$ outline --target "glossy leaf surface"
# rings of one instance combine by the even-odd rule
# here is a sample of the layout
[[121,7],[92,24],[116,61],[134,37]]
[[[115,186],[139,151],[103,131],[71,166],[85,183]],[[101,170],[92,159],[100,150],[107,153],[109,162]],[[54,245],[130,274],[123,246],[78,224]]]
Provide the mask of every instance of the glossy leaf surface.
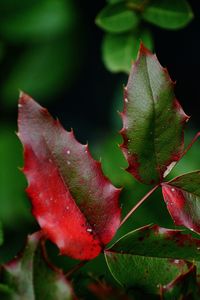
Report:
[[185,26],[192,20],[193,16],[193,14],[190,6],[186,0],[153,0],[147,5],[142,15],[143,15],[144,20],[148,21],[149,22],[162,28],[171,29],[177,29],[181,28]]
[[152,49],[153,43],[152,37],[150,31],[146,30],[142,30],[141,32],[136,31],[136,32],[125,33],[121,34],[106,34],[104,38],[102,46],[102,50],[103,60],[106,67],[112,72],[124,72],[129,74],[131,67],[132,62],[135,61],[139,47],[140,41],[143,41],[148,48]]
[[190,235],[182,234],[181,231],[162,228],[156,225],[154,226],[146,226],[127,234],[120,239],[110,248],[105,251],[105,255],[108,266],[115,279],[122,285],[126,287],[136,287],[148,293],[159,293],[159,289],[161,285],[167,285],[177,277],[188,272],[188,266],[184,260],[186,259],[190,261],[196,260],[200,260],[200,240],[192,238]]
[[176,225],[182,225],[200,234],[200,171],[196,171],[194,172],[188,173],[178,177],[172,180],[167,183],[162,183],[162,190],[164,199],[166,203],[168,209]]
[[139,23],[139,18],[137,14],[133,11],[129,10],[126,4],[121,2],[122,3],[119,3],[108,5],[100,12],[96,18],[96,24],[103,29],[109,32],[114,33],[119,33],[127,31],[136,27]]
[[58,121],[55,121],[46,110],[39,105],[26,94],[22,94],[19,101],[19,136],[24,147],[25,165],[23,170],[28,180],[29,185],[27,189],[27,192],[31,199],[33,209],[33,213],[46,236],[59,247],[61,253],[77,259],[87,260],[96,257],[104,247],[113,237],[118,227],[120,220],[120,209],[118,203],[118,199],[120,190],[114,187],[103,174],[99,162],[93,160],[89,152],[87,145],[83,145],[77,142],[72,131],[70,132],[65,131]]
[[7,300],[22,300],[20,299],[32,300],[36,299],[41,300],[45,299],[54,300],[58,299],[61,300],[70,300],[74,299],[71,288],[69,284],[66,280],[64,276],[61,272],[57,272],[51,269],[45,261],[44,256],[40,243],[41,233],[36,233],[28,237],[27,243],[25,248],[22,254],[15,259],[3,266],[0,273],[0,280],[1,284],[0,289],[0,295],[3,300],[5,296]]
[[128,171],[138,180],[146,184],[153,184],[161,182],[182,155],[184,143],[184,125],[188,118],[183,111],[174,94],[174,85],[167,72],[159,63],[155,55],[154,55],[141,44],[138,58],[132,68],[127,85],[124,92],[124,109],[122,113],[123,127],[121,131],[124,141],[121,148],[129,164]]

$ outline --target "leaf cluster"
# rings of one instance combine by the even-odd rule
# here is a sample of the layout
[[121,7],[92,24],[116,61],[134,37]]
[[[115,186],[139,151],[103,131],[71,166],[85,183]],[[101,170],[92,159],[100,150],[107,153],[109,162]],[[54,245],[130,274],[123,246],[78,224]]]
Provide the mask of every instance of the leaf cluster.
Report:
[[186,26],[193,18],[193,13],[189,3],[185,0],[161,0],[163,1],[155,0],[109,0],[107,5],[100,11],[96,18],[96,24],[105,31],[105,35],[103,39],[102,48],[102,55],[103,61],[108,70],[112,72],[122,72],[129,73],[131,62],[135,60],[138,52],[140,41],[142,41],[149,49],[153,50],[153,39],[151,31],[149,28],[148,24],[151,24],[160,28],[168,30],[177,30]]
[[[179,229],[168,229],[155,225],[147,225],[125,234],[113,243],[112,241],[118,230],[153,192],[161,187],[166,206],[175,224],[200,234],[200,171],[195,171],[181,175],[171,180],[166,179],[171,170],[184,156],[199,136],[198,133],[186,149],[184,145],[184,128],[189,118],[184,112],[174,93],[174,84],[171,80],[167,71],[159,63],[158,58],[141,44],[137,61],[133,64],[127,84],[124,88],[124,106],[121,115],[124,128],[120,131],[123,141],[120,146],[128,165],[127,171],[137,180],[150,187],[149,191],[122,219],[119,201],[121,189],[114,186],[102,172],[101,163],[93,159],[87,145],[82,145],[76,140],[73,131],[65,131],[61,124],[50,115],[48,111],[37,103],[27,94],[21,92],[19,101],[18,134],[24,148],[24,166],[23,171],[28,181],[27,192],[31,201],[33,214],[42,230],[28,237],[27,244],[23,252],[15,259],[1,266],[0,275],[1,280],[0,293],[2,299],[77,299],[71,285],[73,284],[77,293],[77,278],[73,277],[76,271],[85,264],[103,254],[109,270],[119,285],[115,287],[98,278],[91,279],[90,273],[84,279],[87,283],[87,291],[93,299],[134,299],[144,297],[151,299],[199,299],[200,239]],[[61,254],[80,261],[67,274],[50,263],[46,249],[46,240],[53,242],[58,248]],[[75,282],[69,282],[73,278]]]

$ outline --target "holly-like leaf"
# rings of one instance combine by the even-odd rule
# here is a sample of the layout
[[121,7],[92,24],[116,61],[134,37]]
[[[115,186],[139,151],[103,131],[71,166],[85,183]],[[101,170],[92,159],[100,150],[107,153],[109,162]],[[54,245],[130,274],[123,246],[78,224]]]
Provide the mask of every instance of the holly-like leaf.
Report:
[[182,225],[200,234],[200,171],[193,171],[195,172],[188,173],[178,177],[166,183],[162,183],[162,188],[163,196],[167,206],[168,211],[170,212],[171,216],[174,221],[176,225]]
[[192,10],[190,6],[186,0],[153,0],[147,5],[142,15],[144,20],[148,21],[149,22],[162,28],[171,29],[178,29],[183,27],[187,25],[193,18],[193,14]]
[[45,260],[45,255],[43,252],[42,247],[40,241],[42,236],[41,232],[38,232],[28,237],[26,246],[22,254],[15,259],[3,266],[1,270],[0,277],[1,284],[0,287],[0,296],[4,298],[6,294],[6,300],[13,300],[22,299],[27,300],[41,299],[57,300],[55,299],[64,300],[70,300],[74,299],[73,293],[71,287],[65,278],[61,271],[56,271],[51,268]]
[[156,225],[152,226],[149,225],[127,234],[120,239],[110,248],[105,251],[105,255],[108,266],[115,279],[122,285],[126,287],[135,287],[141,289],[147,293],[159,293],[161,285],[166,285],[173,281],[175,278],[188,272],[188,268],[192,265],[185,261],[186,258],[188,261],[200,260],[200,256],[199,252],[200,246],[200,240],[192,238],[190,235],[182,234],[181,231],[162,228]]
[[33,213],[46,236],[59,247],[61,253],[77,259],[88,260],[97,256],[108,242],[112,239],[119,225],[120,219],[120,210],[118,200],[120,189],[115,188],[103,174],[99,162],[93,160],[89,152],[87,145],[83,145],[77,142],[74,136],[73,131],[69,132],[65,131],[58,121],[55,121],[50,115],[47,110],[43,108],[27,95],[22,93],[19,102],[19,137],[24,147],[25,165],[23,170],[28,180],[29,185],[27,189],[27,192],[31,199],[33,209]]
[[123,127],[121,131],[124,141],[121,148],[129,164],[128,171],[138,180],[146,184],[155,184],[161,182],[175,164],[182,156],[184,144],[184,125],[188,118],[183,111],[174,94],[174,84],[171,80],[166,70],[159,63],[155,55],[154,55],[141,44],[139,52],[139,56],[132,68],[124,94],[124,109],[122,113]]
[[111,4],[106,6],[98,15],[96,18],[96,24],[103,29],[109,32],[114,33],[119,33],[123,32],[128,31],[136,27],[139,23],[139,16],[133,11],[129,10],[126,4],[126,3],[121,2],[119,3]]
[[141,39],[151,50],[153,46],[153,40],[151,34],[149,30],[143,29],[145,30],[133,32],[120,34],[106,34],[103,41],[102,48],[102,54],[104,63],[107,68],[112,72],[124,72],[129,74],[132,62],[136,59],[139,46]]

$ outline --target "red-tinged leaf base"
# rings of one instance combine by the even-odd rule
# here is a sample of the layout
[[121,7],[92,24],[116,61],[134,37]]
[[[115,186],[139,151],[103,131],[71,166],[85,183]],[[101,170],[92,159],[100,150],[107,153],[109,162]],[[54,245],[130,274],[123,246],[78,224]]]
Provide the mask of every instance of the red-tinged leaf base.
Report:
[[93,160],[89,152],[88,147],[77,142],[72,132],[65,131],[58,121],[55,121],[46,110],[39,105],[26,94],[22,94],[19,101],[19,137],[24,147],[24,155],[25,161],[24,172],[28,180],[29,184],[27,191],[33,206],[33,213],[46,236],[59,247],[61,253],[72,257],[76,259],[87,260],[91,259],[97,256],[105,246],[113,237],[120,223],[120,211],[118,200],[120,190],[114,187],[103,174],[100,167],[100,163]]

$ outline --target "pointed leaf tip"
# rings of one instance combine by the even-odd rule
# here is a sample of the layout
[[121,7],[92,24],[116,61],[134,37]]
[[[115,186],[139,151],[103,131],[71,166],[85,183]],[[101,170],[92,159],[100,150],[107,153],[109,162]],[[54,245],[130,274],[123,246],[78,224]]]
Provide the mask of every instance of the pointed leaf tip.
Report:
[[156,56],[154,55],[141,43],[137,61],[133,64],[126,88],[124,91],[124,108],[122,114],[123,127],[121,133],[124,141],[121,148],[129,164],[128,171],[139,181],[146,184],[156,184],[162,182],[167,173],[175,164],[182,157],[184,146],[184,128],[185,124],[188,120],[188,116],[184,112],[181,106],[174,95],[174,85],[171,80],[167,71],[160,64]]
[[64,130],[62,126],[51,117],[48,111],[35,102],[30,96],[23,94],[20,102],[21,106],[19,110],[18,126],[19,126],[20,139],[24,147],[24,158],[25,162],[24,171],[29,183],[27,190],[28,195],[30,196],[33,208],[33,214],[36,218],[45,235],[59,247],[61,253],[77,259],[88,260],[97,256],[105,246],[113,237],[119,225],[121,211],[118,201],[120,190],[113,186],[103,174],[99,163],[92,158],[88,148],[81,144],[76,140],[72,131],[68,132]]

